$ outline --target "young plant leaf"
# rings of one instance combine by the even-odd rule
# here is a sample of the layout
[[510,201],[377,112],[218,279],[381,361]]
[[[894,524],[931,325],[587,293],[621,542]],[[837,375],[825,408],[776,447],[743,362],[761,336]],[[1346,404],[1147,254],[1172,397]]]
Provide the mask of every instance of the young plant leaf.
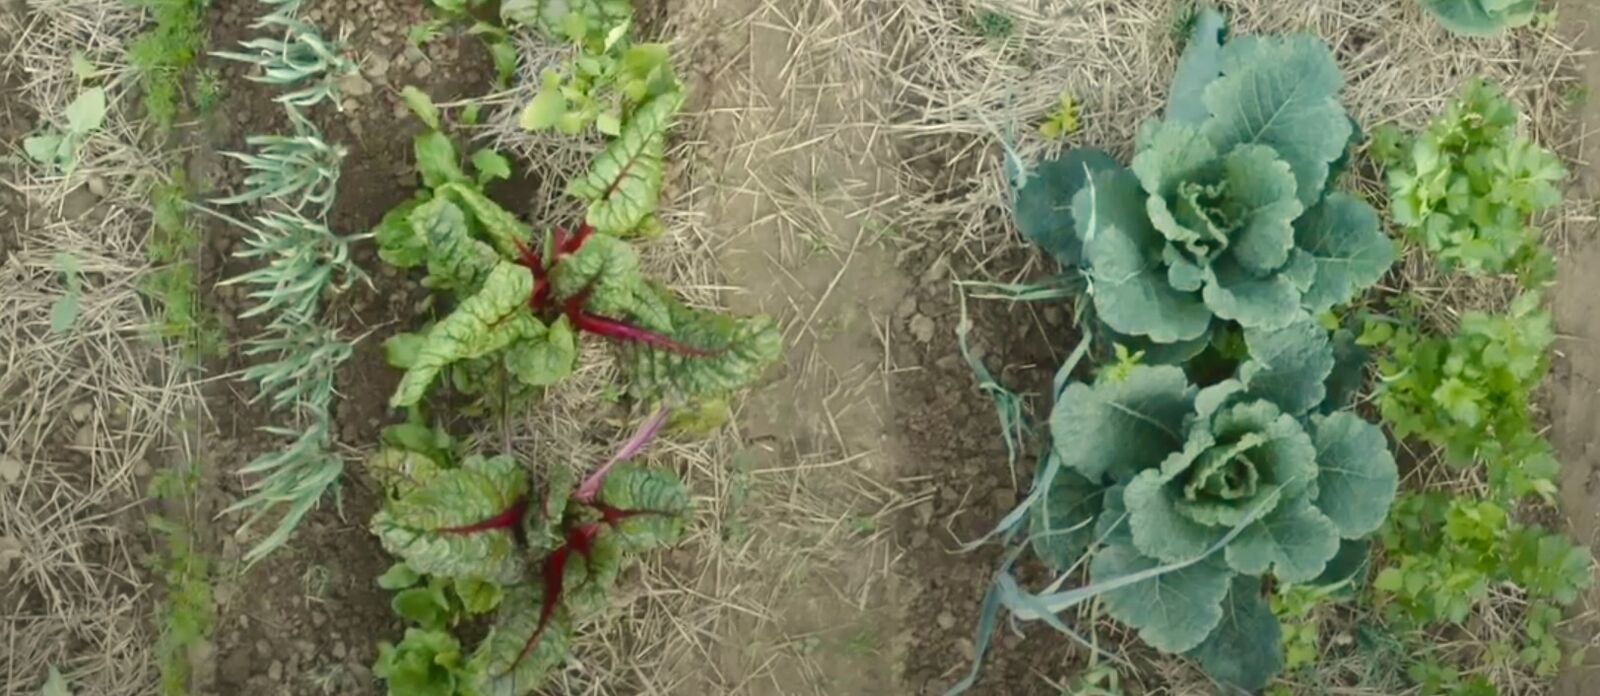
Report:
[[569,194],[589,204],[586,221],[600,233],[618,236],[634,234],[657,207],[663,184],[663,163],[667,128],[685,98],[681,92],[673,91],[651,98],[630,115],[624,124],[621,135],[611,142],[586,175],[572,181],[568,188]]

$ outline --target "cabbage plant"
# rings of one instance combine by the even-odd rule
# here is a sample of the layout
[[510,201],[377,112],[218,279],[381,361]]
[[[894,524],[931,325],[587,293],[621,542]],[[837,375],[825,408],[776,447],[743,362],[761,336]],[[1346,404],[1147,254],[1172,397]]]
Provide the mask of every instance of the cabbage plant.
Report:
[[1497,36],[1509,30],[1526,26],[1534,20],[1539,9],[1537,0],[1421,0],[1422,5],[1449,31],[1466,36]]
[[1197,19],[1197,29],[1179,64],[1164,118],[1143,126],[1130,167],[1121,166],[1107,153],[1090,149],[1076,150],[1040,164],[1018,187],[1014,213],[1020,230],[1065,265],[1079,270],[1086,279],[1096,318],[1114,333],[1167,348],[1174,361],[1194,356],[1224,321],[1246,329],[1275,330],[1348,301],[1384,275],[1396,256],[1373,208],[1355,196],[1332,190],[1359,132],[1337,99],[1344,80],[1328,46],[1310,35],[1247,37],[1225,42],[1222,16],[1211,10]]
[[[1248,329],[1244,335],[1251,355],[1234,378],[1199,389],[1175,366],[1134,366],[1104,371],[1096,382],[1066,384],[1051,416],[1054,466],[1031,517],[1032,548],[1045,563],[1064,572],[1086,559],[1093,584],[1110,589],[1100,595],[1109,616],[1137,630],[1142,640],[1161,651],[1191,655],[1219,682],[1250,691],[1261,689],[1282,667],[1281,629],[1260,590],[1268,575],[1281,584],[1324,584],[1350,575],[1348,559],[1365,559],[1364,538],[1379,529],[1396,494],[1399,475],[1382,430],[1342,407],[1349,395],[1327,332],[1310,320],[1279,329]],[[1126,580],[1142,573],[1154,575],[1130,584]]]

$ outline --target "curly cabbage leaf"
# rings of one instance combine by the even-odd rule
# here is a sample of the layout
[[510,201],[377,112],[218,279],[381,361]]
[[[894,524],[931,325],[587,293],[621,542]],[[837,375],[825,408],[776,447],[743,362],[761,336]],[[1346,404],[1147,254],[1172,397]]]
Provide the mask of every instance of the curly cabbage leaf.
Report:
[[1483,37],[1499,35],[1510,29],[1520,28],[1532,22],[1538,11],[1538,0],[1422,0],[1423,6],[1449,31],[1466,36]]
[[[1019,228],[1062,262],[1080,268],[1088,279],[1096,318],[1117,333],[1161,344],[1181,344],[1185,356],[1223,320],[1251,329],[1278,330],[1350,299],[1383,276],[1396,255],[1370,206],[1346,194],[1329,192],[1331,181],[1342,167],[1358,130],[1337,99],[1344,81],[1328,47],[1311,36],[1241,38],[1223,43],[1220,18],[1202,15],[1174,85],[1166,119],[1145,125],[1129,169],[1106,166],[1095,151],[1073,152],[1039,166],[1047,175],[1031,179],[1015,201]],[[1071,224],[1077,243],[1061,239],[1061,224]]]

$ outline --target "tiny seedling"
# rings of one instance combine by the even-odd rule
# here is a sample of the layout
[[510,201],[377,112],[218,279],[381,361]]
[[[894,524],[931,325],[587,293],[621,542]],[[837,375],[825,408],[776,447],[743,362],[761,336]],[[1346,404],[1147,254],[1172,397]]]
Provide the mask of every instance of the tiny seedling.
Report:
[[93,132],[99,130],[104,123],[107,112],[107,100],[105,90],[98,86],[83,91],[69,104],[64,113],[66,123],[64,128],[48,127],[42,133],[24,138],[23,149],[35,162],[66,175],[71,175],[80,163],[79,153],[82,145]]
[[1080,127],[1079,116],[1079,105],[1071,93],[1063,92],[1060,97],[1058,107],[1039,128],[1040,133],[1046,140],[1055,141],[1077,133]]
[[502,5],[502,16],[508,24],[539,27],[553,38],[574,43],[578,56],[560,70],[547,70],[542,76],[541,87],[520,115],[520,126],[530,131],[556,130],[569,136],[581,133],[592,127],[603,135],[619,137],[623,123],[635,109],[656,98],[681,91],[681,85],[674,74],[666,44],[634,44],[631,38],[632,10],[627,2],[603,0],[563,15],[547,6],[525,0]]
[[53,304],[51,328],[52,332],[58,334],[67,333],[76,323],[80,314],[82,293],[79,261],[76,256],[63,252],[55,257],[56,266],[63,276],[66,287],[61,297]]

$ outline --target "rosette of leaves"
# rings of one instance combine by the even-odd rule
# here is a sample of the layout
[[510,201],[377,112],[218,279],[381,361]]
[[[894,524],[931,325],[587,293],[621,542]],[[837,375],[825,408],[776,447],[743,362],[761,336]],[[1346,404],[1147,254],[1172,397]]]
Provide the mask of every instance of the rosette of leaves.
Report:
[[[581,493],[565,464],[550,466],[543,480],[535,482],[521,464],[508,457],[457,456],[456,448],[443,433],[412,423],[385,432],[386,447],[369,461],[368,469],[386,492],[386,501],[370,525],[386,549],[400,558],[407,572],[431,577],[430,583],[417,588],[418,576],[389,584],[405,588],[396,596],[397,610],[422,625],[399,646],[383,651],[379,662],[406,682],[389,677],[390,694],[438,693],[483,696],[520,696],[534,692],[565,659],[575,625],[608,607],[610,590],[629,556],[676,543],[682,533],[690,506],[686,488],[670,473],[627,466],[610,469],[593,495]],[[442,591],[440,581],[449,581],[465,610],[474,611],[473,597],[489,598],[479,608],[493,608],[492,628],[469,656],[463,657],[445,619],[399,603],[401,597],[448,612],[455,601]],[[421,681],[436,684],[437,692],[416,690]],[[427,656],[444,656],[449,662],[429,661]]]
[[1416,242],[1433,254],[1444,267],[1479,274],[1518,270],[1535,284],[1547,279],[1554,269],[1532,223],[1534,216],[1561,203],[1561,185],[1568,173],[1557,156],[1518,131],[1519,114],[1515,105],[1496,87],[1478,79],[1469,86],[1460,100],[1419,134],[1408,134],[1392,128],[1381,130],[1375,139],[1374,154],[1386,164],[1394,221]]
[[[665,132],[682,99],[679,93],[661,96],[640,108],[584,175],[572,181],[568,192],[588,205],[585,220],[574,233],[558,228],[540,235],[484,195],[459,166],[451,140],[436,129],[417,138],[417,158],[427,192],[387,213],[376,234],[382,259],[399,267],[426,267],[428,286],[452,293],[459,302],[453,311],[422,334],[402,334],[388,344],[390,362],[408,371],[390,402],[397,407],[418,404],[440,373],[457,366],[482,376],[485,367],[502,370],[526,388],[552,385],[573,371],[582,334],[600,335],[619,344],[631,394],[640,400],[680,406],[718,398],[752,383],[782,350],[779,335],[770,319],[729,317],[690,307],[642,273],[638,254],[624,238],[660,226],[654,217],[661,190]],[[457,378],[456,386],[469,386],[474,380]]]
[[1499,35],[1508,30],[1527,26],[1538,14],[1538,0],[1421,0],[1423,7],[1451,32],[1467,36],[1483,37]]
[[1320,583],[1341,564],[1332,563],[1342,546],[1356,543],[1379,529],[1396,494],[1398,474],[1382,430],[1340,407],[1345,396],[1332,342],[1319,325],[1307,320],[1278,330],[1250,329],[1244,333],[1251,357],[1233,378],[1202,389],[1191,384],[1180,367],[1139,365],[1104,372],[1094,384],[1072,383],[1062,391],[1051,417],[1051,432],[1060,468],[1032,512],[1032,548],[1049,566],[1065,571],[1092,550],[1088,571],[1094,584],[1109,587],[1119,579],[1177,563],[1189,565],[1104,592],[1101,596],[1109,615],[1137,630],[1144,641],[1162,651],[1193,656],[1216,680],[1250,692],[1261,688],[1282,668],[1280,627],[1260,589],[1267,575],[1284,584]]
[[1143,127],[1131,167],[1124,168],[1101,150],[1075,150],[1040,164],[1018,187],[1014,212],[1021,231],[1066,266],[1080,270],[1087,280],[1095,317],[1115,334],[1164,348],[1156,352],[1180,361],[1196,354],[1222,321],[1251,330],[1278,330],[1354,298],[1386,272],[1396,256],[1371,207],[1356,197],[1332,190],[1358,130],[1337,99],[1344,80],[1327,45],[1309,35],[1251,37],[1225,41],[1222,16],[1211,10],[1196,19],[1196,31],[1178,66],[1165,117]]

